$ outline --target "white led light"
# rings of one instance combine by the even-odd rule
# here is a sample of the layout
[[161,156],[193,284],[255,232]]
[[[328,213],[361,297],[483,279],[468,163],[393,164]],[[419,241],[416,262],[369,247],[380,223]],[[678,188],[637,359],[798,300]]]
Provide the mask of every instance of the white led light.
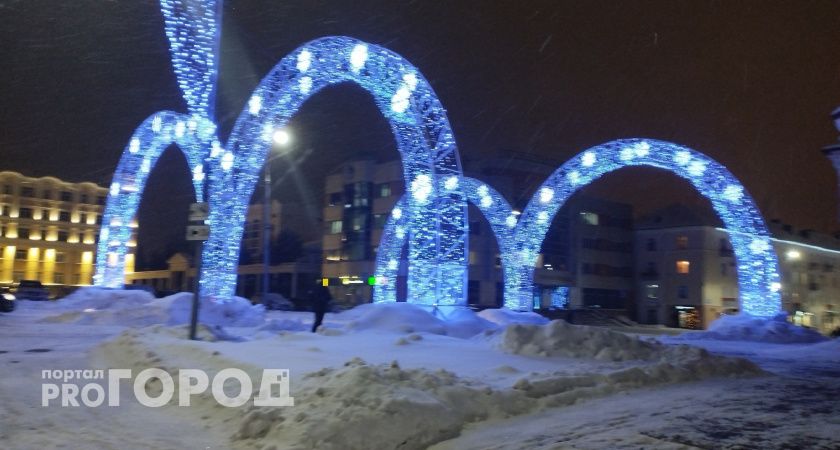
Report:
[[248,110],[250,114],[254,115],[258,115],[262,108],[262,99],[259,95],[255,95],[249,98],[248,105]]
[[549,203],[553,199],[554,195],[554,190],[548,187],[542,187],[539,192],[539,199],[540,203],[545,204]]
[[300,72],[305,72],[311,67],[312,59],[312,53],[304,48],[298,55],[296,67]]
[[363,44],[357,44],[352,50],[350,55],[350,59],[351,69],[355,72],[359,72],[364,66],[368,58],[368,47]]

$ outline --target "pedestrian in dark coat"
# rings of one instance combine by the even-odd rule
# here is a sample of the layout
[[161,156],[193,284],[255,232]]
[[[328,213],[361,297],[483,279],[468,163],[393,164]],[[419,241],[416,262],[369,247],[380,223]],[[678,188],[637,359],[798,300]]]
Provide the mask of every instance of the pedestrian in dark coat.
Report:
[[315,316],[312,328],[312,333],[316,332],[318,327],[322,324],[324,316],[329,309],[332,298],[329,290],[326,286],[318,285],[311,292],[310,300],[312,306],[312,310]]

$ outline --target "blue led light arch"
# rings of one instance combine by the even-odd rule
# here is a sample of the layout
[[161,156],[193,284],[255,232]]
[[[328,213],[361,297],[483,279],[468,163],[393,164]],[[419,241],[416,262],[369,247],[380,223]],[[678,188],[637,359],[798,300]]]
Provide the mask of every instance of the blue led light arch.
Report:
[[205,175],[205,159],[209,156],[206,148],[220,148],[215,138],[215,125],[202,117],[164,111],[150,116],[138,127],[124,150],[112,180],[100,230],[100,238],[97,245],[95,285],[116,288],[123,286],[125,274],[125,259],[132,232],[131,224],[135,217],[147,179],[162,153],[171,145],[175,144],[183,152],[191,172],[196,201],[202,201]]
[[[516,262],[510,259],[513,254],[514,232],[518,224],[517,217],[504,197],[487,184],[473,178],[452,176],[442,180],[442,189],[461,189],[469,202],[476,206],[489,223],[499,247],[503,270],[503,276],[507,278],[516,274]],[[394,207],[383,229],[377,253],[373,301],[377,303],[397,301],[396,291],[397,287],[396,282],[405,244],[407,240],[407,233],[414,219],[409,211],[405,211],[406,199],[404,195]],[[421,304],[409,296],[408,302]],[[458,304],[466,304],[466,297]]]
[[686,180],[699,192],[711,201],[713,208],[729,231],[738,269],[739,301],[743,312],[760,317],[771,317],[781,312],[781,305],[777,257],[770,242],[770,235],[756,204],[741,184],[725,167],[703,154],[680,145],[659,140],[626,139],[609,142],[586,150],[562,165],[541,185],[523,212],[515,232],[514,249],[511,258],[516,261],[515,275],[506,279],[505,306],[511,309],[531,310],[534,268],[545,236],[556,213],[574,192],[609,172],[632,166],[650,166],[666,170]]
[[217,170],[210,172],[210,223],[213,228],[203,256],[208,263],[202,273],[202,294],[225,299],[234,293],[237,260],[246,210],[264,161],[270,151],[273,132],[284,127],[305,101],[324,87],[350,81],[368,91],[392,128],[403,163],[403,171],[408,193],[406,207],[416,219],[408,229],[410,262],[408,278],[409,295],[418,302],[430,304],[460,304],[464,298],[467,272],[467,234],[466,203],[459,188],[446,189],[440,180],[461,176],[461,167],[456,145],[445,111],[431,87],[415,67],[397,54],[383,48],[346,37],[326,37],[307,43],[283,58],[256,88],[236,123]]

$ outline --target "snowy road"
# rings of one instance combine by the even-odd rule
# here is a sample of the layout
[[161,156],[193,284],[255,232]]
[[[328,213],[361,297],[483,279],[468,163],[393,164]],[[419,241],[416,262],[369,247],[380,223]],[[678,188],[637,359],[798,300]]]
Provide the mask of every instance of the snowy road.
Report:
[[[182,332],[154,326],[125,335],[126,326],[64,322],[44,323],[42,319],[57,312],[25,308],[0,318],[0,449],[82,448],[87,449],[273,449],[422,448],[426,445],[393,445],[414,427],[428,430],[418,435],[435,450],[524,449],[840,449],[840,341],[789,345],[715,341],[691,342],[719,354],[746,357],[770,373],[758,377],[732,372],[731,377],[679,383],[666,379],[631,380],[627,385],[605,383],[618,373],[630,374],[639,361],[598,361],[590,357],[534,356],[500,351],[486,340],[465,340],[434,334],[385,330],[396,322],[368,331],[340,331],[348,319],[329,315],[335,333],[255,333],[253,329],[233,329],[254,336],[247,342],[193,342],[183,339]],[[212,371],[224,367],[279,367],[292,369],[292,392],[297,405],[276,414],[251,408],[241,411],[209,406],[148,408],[140,405],[124,386],[121,407],[75,408],[41,407],[41,369],[89,369],[109,360],[113,367],[202,367]],[[454,405],[456,409],[473,408],[472,418],[452,416],[463,423],[436,436],[436,417]],[[531,391],[524,395],[517,379],[555,379],[544,387],[557,393]],[[567,340],[582,332],[605,338],[602,332],[584,328],[557,329]],[[271,313],[274,319],[306,322],[310,315],[299,313]],[[243,436],[244,425],[269,420],[269,428]],[[506,397],[521,403],[508,414],[497,412],[505,407]],[[680,365],[682,349],[670,361]],[[122,321],[136,316],[116,314]],[[600,387],[585,381],[601,379]],[[396,360],[401,368],[387,368]],[[602,344],[617,346],[619,339]],[[349,365],[351,359],[368,362]],[[567,406],[555,406],[568,398]]]

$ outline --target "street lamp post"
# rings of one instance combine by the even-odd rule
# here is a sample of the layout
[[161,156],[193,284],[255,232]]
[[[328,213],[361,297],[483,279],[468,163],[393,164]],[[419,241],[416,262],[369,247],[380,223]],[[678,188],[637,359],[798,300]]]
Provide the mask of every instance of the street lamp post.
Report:
[[[265,304],[269,291],[270,241],[272,229],[271,216],[271,190],[272,186],[271,167],[271,163],[273,159],[271,152],[268,156],[264,165],[263,182],[263,192],[264,190],[262,216],[263,226],[262,241],[263,271],[261,291],[261,302]],[[285,147],[290,143],[291,137],[287,130],[279,129],[273,133],[272,140],[272,151],[276,147]]]

